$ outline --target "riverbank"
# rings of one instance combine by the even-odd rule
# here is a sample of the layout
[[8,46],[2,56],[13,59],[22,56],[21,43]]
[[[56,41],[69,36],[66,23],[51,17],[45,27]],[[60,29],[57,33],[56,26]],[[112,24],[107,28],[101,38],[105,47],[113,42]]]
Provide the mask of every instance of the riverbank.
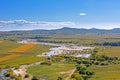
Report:
[[[44,43],[32,41],[23,40],[25,41],[18,41],[18,43],[22,44],[26,44],[30,43],[35,44],[39,44],[52,46],[54,47],[49,49],[51,50],[48,52],[44,52],[43,55],[45,55],[41,57],[52,56],[62,54],[66,54],[71,55],[75,57],[76,57],[76,56],[81,54],[81,52],[91,50],[94,48],[92,47],[88,47],[80,46],[72,45],[60,44],[48,43]],[[13,67],[15,68],[11,68],[3,69],[0,73],[0,77],[4,80],[8,77],[4,76],[6,75],[4,74],[8,72],[8,70],[12,70],[13,71],[15,75],[21,75],[23,79],[24,77],[27,73],[26,74],[26,70],[28,67],[40,64],[40,63],[35,62],[35,63],[21,65],[17,68]],[[73,54],[73,53],[77,53],[78,54]],[[83,55],[82,57],[84,57]]]
[[[67,54],[71,55],[75,57],[86,57],[86,58],[90,56],[91,53],[88,53],[89,50],[93,50],[94,48],[95,47],[85,46],[78,46],[74,44],[68,44],[70,45],[66,44],[62,44],[50,43],[39,42],[35,42],[37,41],[33,39],[34,40],[30,39],[27,39],[29,40],[23,40],[19,41],[19,43],[26,44],[30,43],[35,44],[40,44],[53,46],[55,48],[50,48],[50,52],[45,52],[41,55],[37,55],[38,57],[45,56],[52,56],[62,54]],[[83,54],[82,53],[82,52],[88,52]],[[74,53],[76,54],[71,54]]]

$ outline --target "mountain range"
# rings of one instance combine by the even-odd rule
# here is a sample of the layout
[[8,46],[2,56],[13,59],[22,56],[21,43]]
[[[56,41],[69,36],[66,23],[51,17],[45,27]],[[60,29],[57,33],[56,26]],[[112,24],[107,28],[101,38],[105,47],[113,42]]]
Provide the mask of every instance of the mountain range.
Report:
[[20,36],[27,35],[25,36],[29,35],[33,35],[46,36],[62,35],[78,35],[82,34],[89,35],[89,34],[100,35],[110,34],[111,35],[116,34],[120,34],[120,28],[108,29],[110,30],[103,29],[99,29],[95,28],[87,29],[82,28],[78,29],[80,28],[74,28],[64,27],[60,29],[48,30],[43,30],[39,29],[35,30],[31,30],[17,31],[0,31],[0,37],[5,36]]

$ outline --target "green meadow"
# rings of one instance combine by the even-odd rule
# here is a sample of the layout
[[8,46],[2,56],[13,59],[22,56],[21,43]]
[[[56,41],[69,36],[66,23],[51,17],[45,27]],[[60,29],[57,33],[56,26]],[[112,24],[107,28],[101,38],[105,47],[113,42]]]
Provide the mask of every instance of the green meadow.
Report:
[[[110,64],[106,66],[99,66],[93,65],[88,68],[88,70],[95,72],[95,76],[94,74],[93,77],[88,80],[119,80],[120,78],[120,64]],[[103,47],[104,46],[100,47],[99,45],[99,49],[98,54],[103,54],[113,57],[119,57],[120,59],[120,47],[111,47],[113,46]]]
[[87,69],[94,72],[95,72],[95,76],[94,74],[93,77],[88,80],[119,80],[120,78],[120,64],[111,64],[113,65],[103,66],[97,66],[93,65],[95,66],[91,66]]
[[114,46],[109,46],[105,47],[104,46],[100,47],[98,54],[99,53],[100,54],[104,54],[110,56],[115,56],[120,58],[120,47],[114,47],[116,46],[112,47]]
[[38,79],[42,78],[40,79],[45,78],[48,80],[57,80],[58,77],[62,77],[63,79],[64,80],[68,77],[69,77],[69,75],[71,72],[75,67],[75,65],[71,63],[57,62],[59,63],[54,63],[51,65],[42,65],[32,66],[28,68],[27,72],[33,75],[34,77],[35,75]]

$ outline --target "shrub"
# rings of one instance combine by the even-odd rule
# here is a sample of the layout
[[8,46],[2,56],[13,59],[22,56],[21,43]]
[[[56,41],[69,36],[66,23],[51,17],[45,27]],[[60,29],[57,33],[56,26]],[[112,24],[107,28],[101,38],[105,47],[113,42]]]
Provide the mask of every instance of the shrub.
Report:
[[32,80],[40,80],[35,77],[37,76],[33,76]]
[[24,78],[28,78],[29,76],[27,73],[24,77]]

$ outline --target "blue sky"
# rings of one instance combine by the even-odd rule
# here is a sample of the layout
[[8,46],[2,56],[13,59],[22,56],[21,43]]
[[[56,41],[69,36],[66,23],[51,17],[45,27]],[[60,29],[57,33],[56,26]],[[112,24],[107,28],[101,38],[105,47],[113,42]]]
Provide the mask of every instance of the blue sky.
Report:
[[[52,29],[64,27],[69,26],[67,27],[85,28],[93,28],[91,27],[108,29],[115,28],[120,28],[120,6],[120,0],[0,0],[0,30],[4,30],[29,29]],[[43,21],[44,23],[46,25],[43,25]],[[30,24],[28,25],[28,22]],[[42,22],[42,26],[41,24]]]

